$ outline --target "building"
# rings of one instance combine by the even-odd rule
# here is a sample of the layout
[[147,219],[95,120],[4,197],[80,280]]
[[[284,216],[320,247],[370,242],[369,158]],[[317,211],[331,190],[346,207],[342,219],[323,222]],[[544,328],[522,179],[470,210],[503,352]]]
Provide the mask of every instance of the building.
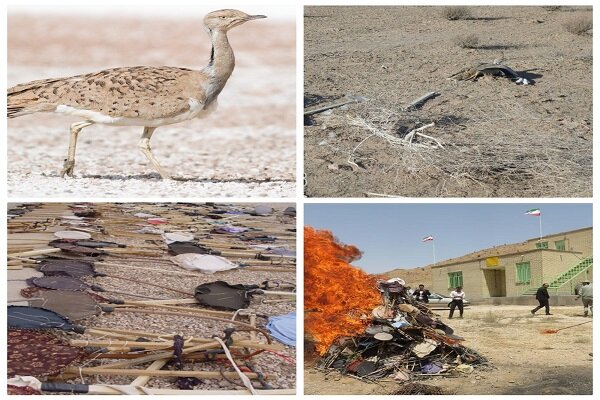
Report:
[[458,285],[463,287],[470,300],[478,300],[499,297],[515,297],[535,294],[536,289],[544,282],[549,283],[550,296],[569,295],[574,294],[576,285],[586,279],[591,281],[593,268],[592,249],[592,227],[549,235],[541,239],[532,239],[521,243],[498,246],[441,262],[432,266],[432,290],[439,293],[447,293]]

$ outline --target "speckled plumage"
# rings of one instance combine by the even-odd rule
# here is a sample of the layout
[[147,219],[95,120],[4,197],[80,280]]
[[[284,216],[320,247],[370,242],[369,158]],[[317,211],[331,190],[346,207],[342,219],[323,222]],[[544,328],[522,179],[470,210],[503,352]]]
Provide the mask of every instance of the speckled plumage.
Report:
[[40,80],[14,86],[8,90],[9,108],[9,116],[18,116],[31,110],[40,111],[53,111],[60,105],[97,112],[113,117],[139,118],[149,120],[172,117],[190,110],[189,99],[194,98],[206,106],[205,88],[210,78],[206,73],[183,68],[169,67],[151,67],[139,66],[107,69],[99,72],[64,78]]

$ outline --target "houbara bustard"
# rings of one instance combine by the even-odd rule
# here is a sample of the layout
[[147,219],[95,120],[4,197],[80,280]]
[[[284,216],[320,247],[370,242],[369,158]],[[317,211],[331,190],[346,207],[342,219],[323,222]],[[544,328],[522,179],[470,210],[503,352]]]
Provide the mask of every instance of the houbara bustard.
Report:
[[120,126],[144,126],[143,134],[139,144],[140,149],[163,179],[169,177],[150,151],[150,139],[156,128],[162,126],[207,116],[216,108],[218,98],[234,68],[235,58],[226,33],[232,28],[251,20],[267,18],[263,15],[249,15],[238,10],[227,9],[211,12],[204,17],[204,24],[212,42],[209,64],[200,71],[176,67],[149,67],[145,66],[113,68],[94,73],[63,78],[37,80],[9,88],[7,94],[7,117],[12,118],[39,112],[53,112],[81,117],[82,121],[70,125],[69,153],[60,176],[73,176],[77,138],[82,129],[93,124],[100,124]]

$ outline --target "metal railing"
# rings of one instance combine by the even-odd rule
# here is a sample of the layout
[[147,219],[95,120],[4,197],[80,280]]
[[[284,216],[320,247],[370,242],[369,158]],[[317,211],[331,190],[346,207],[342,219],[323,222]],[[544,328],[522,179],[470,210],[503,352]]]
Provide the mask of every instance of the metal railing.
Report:
[[574,294],[577,284],[575,281],[576,278],[593,266],[593,257],[591,256],[582,260],[561,274],[556,276],[550,276],[544,275],[536,279],[532,278],[529,284],[521,293],[521,295],[532,295],[545,282],[549,283],[550,287],[548,288],[549,292],[555,295],[560,294]]

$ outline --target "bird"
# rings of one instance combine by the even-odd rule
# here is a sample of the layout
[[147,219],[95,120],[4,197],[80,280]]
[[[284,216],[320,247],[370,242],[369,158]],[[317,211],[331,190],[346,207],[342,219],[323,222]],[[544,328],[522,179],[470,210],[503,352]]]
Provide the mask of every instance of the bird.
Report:
[[143,133],[139,142],[139,148],[163,180],[170,177],[153,155],[150,145],[150,140],[156,128],[197,118],[204,118],[216,110],[218,97],[232,73],[235,65],[234,53],[228,41],[227,33],[231,29],[252,20],[267,18],[263,15],[250,15],[235,9],[224,9],[211,12],[205,15],[203,22],[212,44],[209,62],[202,70],[164,66],[160,67],[142,66],[112,68],[92,73],[67,77],[37,80],[13,86],[7,90],[7,118],[13,118],[40,112],[48,112],[76,116],[82,119],[70,125],[70,137],[68,151],[60,176],[74,177],[75,155],[78,136],[82,129],[94,124],[121,126],[143,126]]

